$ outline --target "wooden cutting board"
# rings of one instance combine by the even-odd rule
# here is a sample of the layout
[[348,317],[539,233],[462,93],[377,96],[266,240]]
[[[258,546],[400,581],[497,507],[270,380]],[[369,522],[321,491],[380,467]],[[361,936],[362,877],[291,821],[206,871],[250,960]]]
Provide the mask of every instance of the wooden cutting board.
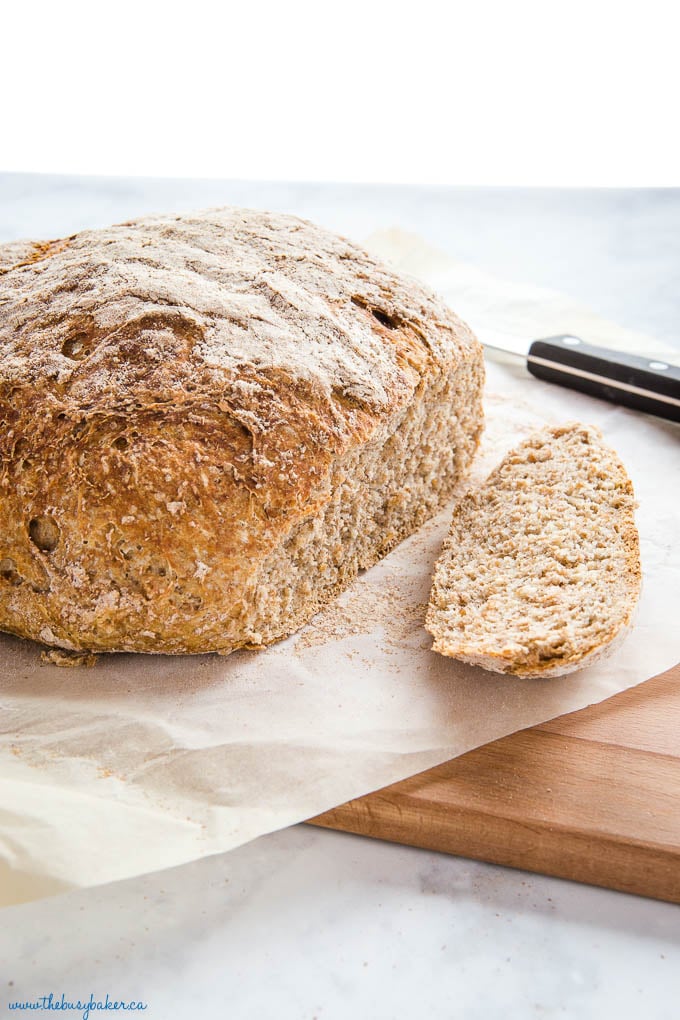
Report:
[[433,769],[336,808],[313,819],[313,824],[510,866],[680,903],[680,670],[679,666],[604,702],[488,744]]

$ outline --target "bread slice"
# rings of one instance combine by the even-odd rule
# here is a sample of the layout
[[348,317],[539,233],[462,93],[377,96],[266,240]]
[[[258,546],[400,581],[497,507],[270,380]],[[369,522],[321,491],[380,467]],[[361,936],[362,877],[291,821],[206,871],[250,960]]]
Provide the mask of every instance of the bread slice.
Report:
[[451,528],[435,570],[426,626],[434,638],[434,651],[495,671],[526,677],[550,677],[569,673],[595,660],[626,632],[640,591],[641,573],[633,487],[617,454],[603,443],[599,430],[576,422],[538,432],[508,454],[480,488],[470,493],[455,507]]

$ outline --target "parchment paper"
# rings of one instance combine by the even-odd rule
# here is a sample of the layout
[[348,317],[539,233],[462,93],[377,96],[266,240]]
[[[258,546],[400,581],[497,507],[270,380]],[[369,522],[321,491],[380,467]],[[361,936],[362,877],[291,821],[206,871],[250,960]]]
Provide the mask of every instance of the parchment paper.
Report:
[[[679,428],[532,379],[518,362],[488,362],[487,434],[470,483],[481,480],[511,445],[544,422],[577,419],[598,425],[626,463],[637,493],[645,584],[635,629],[612,659],[562,679],[534,682],[505,678],[430,653],[430,639],[422,626],[432,567],[447,527],[449,508],[358,581],[353,588],[297,635],[263,652],[241,652],[228,657],[102,656],[94,668],[69,670],[41,664],[36,644],[0,636],[0,905],[161,869],[230,848],[432,766],[496,738],[606,698],[675,664],[680,657],[678,580],[680,576],[679,473]],[[599,319],[558,294],[507,284],[427,250],[416,238],[392,232],[371,239],[372,247],[435,285],[481,336],[490,328],[532,337],[573,330],[599,343],[663,355],[662,345]]]

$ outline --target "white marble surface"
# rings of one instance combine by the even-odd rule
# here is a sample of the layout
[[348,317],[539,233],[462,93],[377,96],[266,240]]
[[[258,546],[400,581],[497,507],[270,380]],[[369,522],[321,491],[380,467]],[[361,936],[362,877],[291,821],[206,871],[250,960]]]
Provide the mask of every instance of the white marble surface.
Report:
[[0,911],[0,951],[4,987],[1,995],[22,998],[54,992],[75,996],[115,994],[147,1001],[146,1017],[170,1020],[200,1017],[342,1020],[349,1018],[432,1020],[532,1017],[577,1017],[581,1020],[677,1019],[680,1002],[680,908],[423,851],[300,826],[261,839],[230,853],[156,875]]
[[[8,1002],[49,994],[144,999],[149,1020],[200,1017],[342,1020],[346,1018],[511,1018],[518,1017],[677,1018],[680,1014],[680,908],[469,861],[300,826],[260,839],[231,853],[166,872],[0,911],[0,1017],[25,1015],[8,1011]],[[21,236],[53,236],[147,211],[229,202],[291,209],[361,238],[377,227],[396,225],[415,230],[452,253],[506,276],[561,288],[622,323],[679,343],[680,193],[432,190],[208,182],[87,180],[9,175],[0,178],[0,240]]]

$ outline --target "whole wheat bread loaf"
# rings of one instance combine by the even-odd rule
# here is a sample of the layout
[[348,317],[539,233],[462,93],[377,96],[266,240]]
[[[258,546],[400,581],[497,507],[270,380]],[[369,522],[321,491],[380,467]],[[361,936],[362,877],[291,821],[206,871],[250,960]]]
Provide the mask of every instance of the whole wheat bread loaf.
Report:
[[635,500],[631,483],[617,454],[605,445],[597,429],[575,423],[539,431],[507,455],[483,485],[463,498],[454,510],[450,532],[435,570],[426,626],[434,638],[434,651],[492,670],[527,677],[549,677],[568,673],[593,661],[625,633],[639,595],[641,579],[638,536],[634,519]]
[[297,218],[237,209],[219,209],[190,215],[154,217],[49,242],[16,242],[0,250],[0,628],[56,647],[97,651],[202,652],[263,645],[289,634],[439,508],[470,464],[482,430],[482,348],[467,327],[427,288],[382,264],[354,244]]

